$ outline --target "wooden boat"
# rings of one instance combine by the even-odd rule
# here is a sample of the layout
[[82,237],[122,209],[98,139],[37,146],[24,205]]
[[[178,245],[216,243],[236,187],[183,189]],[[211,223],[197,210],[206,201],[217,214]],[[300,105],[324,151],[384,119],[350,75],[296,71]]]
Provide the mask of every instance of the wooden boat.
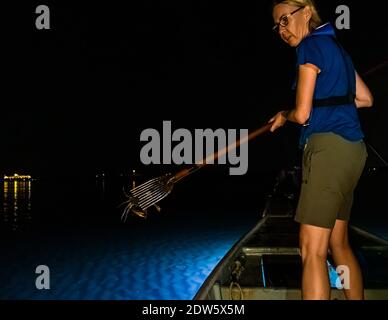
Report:
[[[269,197],[261,219],[254,228],[239,241],[233,247],[219,263],[198,291],[194,299],[199,300],[296,300],[301,299],[301,291],[300,287],[302,270],[298,240],[299,225],[293,220],[297,196],[296,191],[298,175],[298,169],[283,173],[279,176],[273,192]],[[350,242],[359,261],[364,274],[365,299],[388,299],[388,241],[359,228],[351,226],[349,232]],[[333,282],[333,275],[337,277],[329,252],[328,262],[332,283],[331,299],[341,300],[345,298],[338,279]]]

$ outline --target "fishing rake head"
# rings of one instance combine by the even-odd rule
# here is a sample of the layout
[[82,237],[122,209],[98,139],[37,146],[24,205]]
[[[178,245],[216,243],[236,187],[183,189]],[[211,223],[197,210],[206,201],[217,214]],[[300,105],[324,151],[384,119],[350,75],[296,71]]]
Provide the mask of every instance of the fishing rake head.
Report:
[[147,209],[150,207],[155,206],[159,212],[161,208],[156,204],[168,195],[169,195],[173,187],[173,180],[170,174],[162,176],[150,180],[132,189],[129,194],[125,194],[128,199],[122,204],[126,204],[121,218],[125,221],[129,213],[131,212],[141,217],[146,218],[147,216]]

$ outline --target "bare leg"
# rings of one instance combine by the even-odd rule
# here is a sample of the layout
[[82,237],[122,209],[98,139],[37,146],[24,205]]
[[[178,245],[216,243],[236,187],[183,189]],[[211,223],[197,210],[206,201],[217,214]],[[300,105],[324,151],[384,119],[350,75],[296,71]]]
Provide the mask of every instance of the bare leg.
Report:
[[350,279],[349,289],[344,288],[344,292],[347,299],[352,300],[364,300],[364,292],[362,275],[360,267],[356,258],[349,244],[348,237],[348,222],[339,220],[337,220],[334,228],[331,235],[330,240],[330,247],[334,261],[336,266],[346,266],[349,270],[349,281]]
[[303,268],[302,279],[302,299],[307,300],[326,300],[330,299],[330,291],[331,291],[327,265],[327,254],[331,230],[304,224],[301,224],[300,231],[300,247],[301,251]]

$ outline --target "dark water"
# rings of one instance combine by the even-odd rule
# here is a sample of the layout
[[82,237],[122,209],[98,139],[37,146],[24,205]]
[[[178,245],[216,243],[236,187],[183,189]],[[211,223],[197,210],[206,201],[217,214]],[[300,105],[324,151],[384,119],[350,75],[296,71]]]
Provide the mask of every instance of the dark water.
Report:
[[[264,191],[257,187],[246,193],[240,188],[233,192],[223,179],[215,179],[203,185],[200,179],[193,178],[190,183],[177,185],[171,195],[161,202],[162,211],[150,210],[147,220],[130,215],[125,223],[120,220],[122,209],[119,205],[125,199],[122,188],[132,185],[128,179],[118,177],[101,179],[63,179],[59,181],[39,180],[28,182],[7,182],[2,187],[3,200],[0,218],[1,234],[0,299],[191,299],[209,274],[236,241],[252,228],[259,218],[263,205]],[[35,282],[39,274],[35,273],[38,265],[48,266],[50,274],[50,290],[37,290]]]
[[[236,241],[252,228],[259,219],[265,202],[265,195],[271,191],[274,180],[273,174],[259,175],[247,179],[225,176],[206,179],[199,174],[183,184],[178,184],[170,195],[161,202],[162,211],[150,210],[147,220],[130,215],[125,223],[120,220],[122,209],[119,205],[125,199],[122,188],[129,189],[132,183],[129,179],[116,177],[49,180],[38,180],[30,182],[13,182],[3,183],[1,191],[3,198],[0,214],[0,260],[0,299],[191,299],[213,269]],[[378,182],[387,177],[386,173],[370,171],[365,174],[356,193],[352,223],[388,239],[388,214],[385,205],[387,189],[379,186]],[[50,290],[38,290],[35,282],[39,275],[35,272],[38,265],[48,266],[50,274]]]

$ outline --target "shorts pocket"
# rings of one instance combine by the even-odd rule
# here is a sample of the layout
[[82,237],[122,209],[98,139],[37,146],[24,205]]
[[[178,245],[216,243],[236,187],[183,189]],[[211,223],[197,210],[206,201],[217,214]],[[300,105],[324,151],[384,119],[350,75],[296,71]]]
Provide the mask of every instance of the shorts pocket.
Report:
[[303,158],[302,177],[302,183],[307,184],[309,180],[311,172],[311,168],[313,152],[311,149],[307,148],[306,149],[303,154]]

